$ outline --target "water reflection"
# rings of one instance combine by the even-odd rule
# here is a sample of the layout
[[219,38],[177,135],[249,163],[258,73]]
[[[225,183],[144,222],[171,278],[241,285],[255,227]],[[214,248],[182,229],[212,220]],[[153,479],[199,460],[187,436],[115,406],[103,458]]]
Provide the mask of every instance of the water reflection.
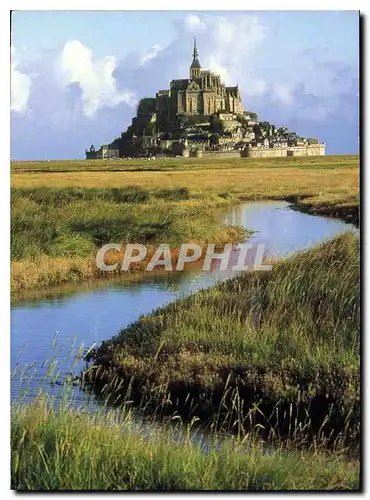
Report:
[[271,201],[269,202],[254,202],[234,207],[225,215],[224,220],[225,224],[239,225],[257,231],[247,242],[255,244],[265,243],[268,256],[282,257],[294,252],[309,248],[325,240],[345,232],[359,233],[354,225],[345,223],[339,220],[315,216],[295,211],[289,208],[289,202],[279,201]]

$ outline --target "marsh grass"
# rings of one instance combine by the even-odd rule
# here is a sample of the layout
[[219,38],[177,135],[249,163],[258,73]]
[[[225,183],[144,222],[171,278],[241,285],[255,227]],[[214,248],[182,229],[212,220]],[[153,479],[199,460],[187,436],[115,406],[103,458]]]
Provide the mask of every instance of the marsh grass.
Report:
[[359,243],[356,235],[346,234],[309,251],[305,251],[275,265],[270,273],[247,273],[168,305],[144,316],[90,353],[89,358],[95,362],[85,374],[85,380],[97,392],[117,403],[122,403],[128,396],[138,404],[148,403],[148,409],[170,414],[177,412],[186,420],[196,416],[209,426],[244,434],[251,425],[260,425],[262,434],[272,439],[284,437],[309,442],[327,442],[336,447],[338,440],[358,446],[360,410],[359,391],[360,378]]
[[[185,162],[179,171],[177,162],[171,171],[124,171],[120,172],[76,170],[69,172],[59,172],[58,164],[42,163],[40,172],[19,172],[18,164],[14,166],[12,176],[12,222],[11,227],[12,290],[16,292],[29,289],[53,286],[63,283],[80,281],[96,276],[92,263],[97,248],[106,243],[137,243],[154,244],[165,242],[176,248],[180,243],[190,242],[223,244],[243,237],[244,232],[239,229],[221,226],[214,208],[227,206],[249,200],[274,199],[288,199],[298,210],[341,218],[357,224],[359,220],[358,157],[319,157],[300,160],[244,163],[238,160],[220,160],[220,164],[195,160],[196,171],[192,162]],[[168,160],[161,160],[158,165],[169,166]],[[32,162],[30,169],[39,166]]]
[[[101,276],[95,265],[95,255],[98,248],[107,243],[142,243],[154,248],[155,242],[164,242],[170,245],[175,254],[181,242],[198,242],[203,245],[211,242],[220,245],[245,239],[245,232],[244,228],[224,226],[219,221],[219,217],[209,209],[209,203],[184,205],[159,199],[157,201],[140,204],[109,202],[98,198],[94,201],[62,203],[60,199],[64,194],[57,191],[58,200],[52,200],[42,196],[39,204],[23,193],[13,193],[12,222],[12,290],[17,291],[51,286],[69,282],[74,282]],[[64,193],[67,198],[69,193]]]
[[[132,490],[359,489],[359,462],[347,457],[358,455],[360,431],[359,368],[359,242],[355,235],[346,235],[275,265],[271,273],[252,273],[243,275],[169,305],[143,317],[97,349],[89,351],[90,368],[84,372],[83,381],[106,405],[119,404],[123,411],[87,413],[86,409],[73,409],[70,400],[56,407],[42,395],[32,403],[15,403],[12,408],[12,488],[22,490]],[[107,242],[180,243],[190,241],[224,243],[242,236],[239,228],[222,227],[213,209],[248,200],[288,199],[297,209],[342,218],[358,224],[358,157],[323,157],[265,161],[218,160],[216,164],[205,160],[142,162],[28,162],[12,164],[12,289],[18,291],[88,279],[95,276],[91,262],[97,247]],[[133,425],[131,408],[133,404],[152,419],[181,421],[179,428],[147,434],[140,425]],[[190,438],[201,424],[212,433],[206,452]],[[236,438],[219,441],[217,432],[232,432]],[[261,437],[275,446],[267,451],[261,444]]]
[[[189,490],[360,490],[360,468],[358,458],[348,456],[346,447],[339,445],[328,452],[323,442],[310,447],[302,447],[297,438],[289,441],[276,439],[273,447],[261,439],[258,426],[234,437],[199,427],[197,417],[185,423],[179,415],[160,419],[155,411],[144,418],[145,406],[133,411],[129,391],[123,405],[114,409],[109,399],[103,400],[100,407],[89,405],[89,399],[74,401],[75,392],[70,377],[62,377],[57,364],[50,360],[44,382],[34,400],[19,398],[11,404],[11,488],[19,491],[112,490],[138,491]],[[71,366],[75,366],[85,349],[74,345],[71,348]],[[48,392],[50,384],[60,388],[53,395]],[[24,376],[29,380],[31,366],[27,366]]]
[[152,491],[181,490],[358,490],[360,486],[358,461],[346,459],[341,453],[327,454],[323,451],[305,451],[281,449],[265,450],[260,441],[251,436],[243,440],[224,439],[220,441],[217,437],[209,437],[206,450],[198,441],[191,438],[193,428],[176,426],[153,429],[149,432],[139,425],[133,425],[132,414],[125,410],[118,412],[96,412],[92,415],[83,410],[71,410],[69,405],[62,405],[56,410],[45,397],[40,397],[28,405],[13,406],[11,422],[11,488],[19,491],[104,490],[148,490]]

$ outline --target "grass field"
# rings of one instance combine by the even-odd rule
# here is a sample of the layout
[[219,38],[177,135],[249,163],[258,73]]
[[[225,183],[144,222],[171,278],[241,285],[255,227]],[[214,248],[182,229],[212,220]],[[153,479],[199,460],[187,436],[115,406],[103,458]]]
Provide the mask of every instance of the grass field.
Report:
[[[139,161],[41,162],[19,162],[12,165],[12,237],[11,241],[12,269],[12,290],[17,291],[57,285],[66,282],[81,281],[95,275],[91,261],[96,249],[103,244],[114,242],[154,243],[165,242],[175,246],[182,242],[217,243],[222,244],[238,237],[238,230],[222,227],[213,209],[248,200],[267,199],[288,199],[300,210],[338,217],[357,223],[359,198],[358,188],[359,172],[358,156],[342,157],[292,158],[270,160],[218,160],[212,163],[207,160],[161,160],[144,162],[147,171],[141,171]],[[128,171],[111,171],[114,165],[122,165]]]
[[82,411],[76,412],[63,408],[56,413],[41,401],[37,404],[13,408],[11,440],[12,444],[11,488],[19,491],[62,490],[149,490],[153,491],[176,490],[359,490],[359,463],[338,453],[330,454],[320,451],[304,451],[280,449],[266,451],[253,439],[242,442],[229,440],[221,442],[215,438],[209,438],[210,449],[206,452],[190,439],[190,433],[183,429],[163,429],[148,436],[138,430],[134,433],[130,417],[121,417],[119,421],[114,415],[94,415],[94,419]]

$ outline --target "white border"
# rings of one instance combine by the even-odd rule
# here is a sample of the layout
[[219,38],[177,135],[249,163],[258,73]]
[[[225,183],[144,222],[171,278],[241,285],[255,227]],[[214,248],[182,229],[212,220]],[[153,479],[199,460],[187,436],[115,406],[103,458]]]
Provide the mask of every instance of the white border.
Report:
[[[10,433],[9,403],[10,399],[9,382],[10,364],[9,360],[10,346],[9,279],[9,185],[10,133],[9,113],[10,103],[10,21],[9,10],[14,10],[178,10],[182,11],[219,10],[246,10],[246,0],[234,0],[232,4],[233,8],[228,8],[227,3],[219,0],[204,0],[200,6],[199,0],[187,0],[185,4],[188,8],[174,8],[173,2],[166,0],[154,2],[147,0],[134,4],[135,9],[127,8],[121,0],[105,0],[104,2],[90,1],[88,9],[85,2],[74,0],[54,0],[51,5],[50,0],[15,0],[11,2],[4,1],[1,6],[0,28],[2,58],[1,96],[2,108],[1,148],[2,160],[0,170],[0,195],[2,222],[2,231],[1,260],[3,264],[2,281],[0,306],[2,323],[1,340],[3,355],[0,365],[1,375],[1,394],[2,410],[0,414],[1,423],[0,476],[0,486],[1,498],[8,498],[15,494],[10,492],[10,451],[9,447]],[[363,0],[355,3],[339,0],[334,3],[318,0],[297,3],[290,0],[280,0],[278,9],[276,1],[268,0],[262,6],[259,2],[254,10],[297,10],[297,5],[302,10],[360,10],[365,16],[367,3]],[[369,348],[370,342],[366,341],[367,329],[367,317],[363,329],[363,396],[366,403],[363,410],[366,422],[363,422],[363,429],[368,429],[369,417],[368,399],[365,391],[369,385],[369,374],[365,360],[369,360]],[[365,246],[364,257],[366,253],[366,235],[368,231],[370,206],[362,200],[366,222],[362,242]],[[367,127],[363,148],[362,168],[367,170],[365,147],[368,142],[370,133]],[[365,458],[363,465],[363,479],[370,478],[370,469]],[[363,266],[366,291],[369,283],[369,269],[363,261]],[[369,294],[365,294],[366,299],[363,303],[364,314],[370,310]],[[363,183],[363,197],[368,186],[370,175],[362,177]],[[368,37],[365,31],[363,52],[368,48]],[[368,115],[369,105],[367,100],[363,119]],[[362,92],[365,92],[366,75],[364,74]],[[43,494],[43,498],[52,498],[53,494]],[[95,498],[103,497],[104,493],[96,494]],[[192,495],[201,499],[202,493]],[[234,494],[226,495],[232,499]],[[364,436],[363,443],[367,441]]]
[[27,0],[15,0],[8,3],[13,10],[100,10],[104,11],[109,10],[126,10],[137,11],[141,10],[150,11],[158,10],[187,11],[250,11],[255,12],[265,10],[291,10],[295,11],[300,10],[360,10],[365,12],[366,8],[366,2],[361,0],[355,4],[344,0],[336,0],[335,5],[329,1],[312,0],[311,2],[299,2],[299,4],[290,0],[280,0],[278,4],[272,0],[265,0],[263,3],[259,2],[254,9],[243,0],[234,0],[231,6],[225,2],[220,0],[203,0],[201,4],[198,0],[191,0],[175,5],[169,0],[160,0],[154,3],[150,0],[143,0],[139,3],[128,5],[123,3],[122,0],[107,0],[102,3],[95,0],[91,0],[87,9],[85,2],[72,0],[54,0],[52,4],[46,0],[34,0],[31,2]]

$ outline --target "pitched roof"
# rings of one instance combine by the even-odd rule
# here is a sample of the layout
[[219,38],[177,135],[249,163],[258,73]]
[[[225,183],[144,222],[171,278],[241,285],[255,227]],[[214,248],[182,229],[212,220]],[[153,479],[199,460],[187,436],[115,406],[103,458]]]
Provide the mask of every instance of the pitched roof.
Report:
[[192,70],[192,68],[195,69],[201,69],[201,65],[198,59],[193,59],[192,63],[190,67]]

